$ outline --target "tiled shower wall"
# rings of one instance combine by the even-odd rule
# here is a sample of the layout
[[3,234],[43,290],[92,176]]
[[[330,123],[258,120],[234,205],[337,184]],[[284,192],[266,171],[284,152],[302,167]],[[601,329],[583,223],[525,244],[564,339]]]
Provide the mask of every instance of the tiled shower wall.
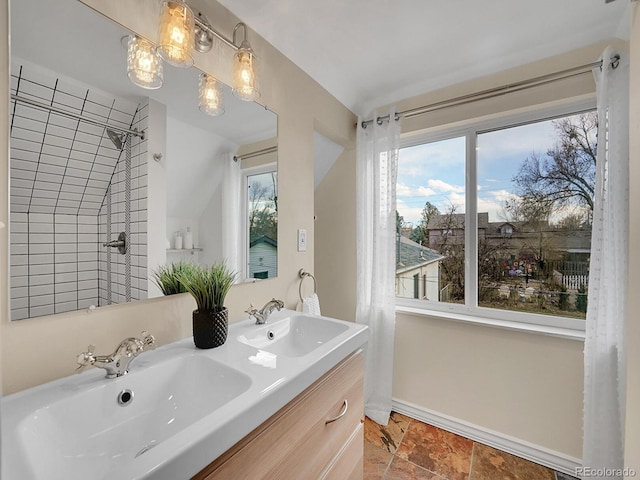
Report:
[[15,320],[75,310],[98,304],[98,256],[96,247],[98,240],[97,216],[57,214],[27,213],[12,213],[11,215],[11,319]]
[[[147,299],[147,140],[139,137],[131,137],[130,237],[128,252],[131,272],[129,293],[127,292],[126,269],[126,255],[121,254],[114,248],[102,248],[99,255],[100,305],[126,302],[128,297],[132,300]],[[111,214],[110,240],[116,240],[119,233],[125,231],[126,197],[125,193],[126,173],[126,156],[124,150],[117,165],[99,215],[99,232],[104,244],[108,239],[108,210]],[[148,124],[148,102],[140,105],[131,128],[146,132]],[[111,275],[108,279],[108,265],[109,257]],[[108,284],[111,288],[111,296],[107,289]]]
[[[99,294],[106,279],[101,275],[99,257],[107,249],[101,245],[108,240],[99,230],[100,218],[108,190],[118,192],[122,187],[119,179],[124,167],[124,153],[117,150],[104,128],[19,102],[12,102],[10,154],[11,260],[10,275],[11,297],[11,319],[15,320],[85,308],[91,305],[105,305]],[[18,59],[12,64],[11,93],[123,128],[146,128],[148,108],[110,97],[37,66],[21,64]],[[137,277],[131,280],[133,298],[146,298],[146,225],[146,141],[133,140],[132,163],[131,255],[132,272]],[[113,212],[121,210],[116,193]],[[117,259],[114,263],[114,275],[119,275],[120,269]],[[113,297],[114,303],[121,300],[119,292]]]

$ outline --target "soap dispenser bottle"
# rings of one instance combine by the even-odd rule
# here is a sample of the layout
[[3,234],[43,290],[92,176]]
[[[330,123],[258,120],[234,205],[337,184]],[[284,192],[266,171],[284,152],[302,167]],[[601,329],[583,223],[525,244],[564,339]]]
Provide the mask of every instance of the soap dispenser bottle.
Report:
[[177,249],[179,250],[183,248],[183,239],[181,231],[176,231],[175,234],[174,245],[175,249]]
[[187,226],[186,232],[183,238],[183,245],[184,249],[192,250],[193,246],[193,236],[189,226],[188,228]]

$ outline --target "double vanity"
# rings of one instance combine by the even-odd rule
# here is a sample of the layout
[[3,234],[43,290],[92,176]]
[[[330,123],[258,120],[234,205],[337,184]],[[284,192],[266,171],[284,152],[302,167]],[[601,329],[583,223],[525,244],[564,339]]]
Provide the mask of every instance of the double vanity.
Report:
[[[284,309],[271,315],[267,323],[257,326],[252,319],[230,324],[227,343],[212,350],[197,350],[189,338],[142,353],[131,364],[129,374],[107,380],[104,370],[93,369],[2,398],[2,479],[12,480],[91,478],[98,479],[253,479],[353,479],[362,478],[363,351],[367,338],[367,327],[325,317],[315,317]],[[100,344],[97,349],[114,347]]]

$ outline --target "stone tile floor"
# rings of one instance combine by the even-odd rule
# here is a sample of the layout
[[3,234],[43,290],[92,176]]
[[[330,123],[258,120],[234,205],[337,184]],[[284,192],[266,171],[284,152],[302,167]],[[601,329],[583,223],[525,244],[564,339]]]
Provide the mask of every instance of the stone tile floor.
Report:
[[[393,411],[388,426],[381,426],[365,417],[364,472],[364,480],[556,480],[556,474],[553,470],[429,425]],[[558,478],[569,480],[573,478],[566,475]]]

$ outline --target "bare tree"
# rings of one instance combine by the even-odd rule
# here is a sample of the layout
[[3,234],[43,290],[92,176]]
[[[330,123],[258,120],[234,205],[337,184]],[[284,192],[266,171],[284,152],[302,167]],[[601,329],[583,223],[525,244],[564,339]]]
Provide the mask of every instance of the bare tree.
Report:
[[249,187],[249,218],[250,240],[263,236],[267,236],[273,240],[277,240],[277,199],[273,185],[264,184],[259,181],[251,181]]
[[553,121],[553,125],[558,135],[558,140],[553,148],[549,149],[544,157],[534,153],[522,163],[519,171],[512,179],[516,186],[516,192],[521,198],[521,203],[529,208],[535,207],[550,212],[556,208],[569,205],[585,206],[592,211],[594,195],[597,142],[597,115],[595,111]]

